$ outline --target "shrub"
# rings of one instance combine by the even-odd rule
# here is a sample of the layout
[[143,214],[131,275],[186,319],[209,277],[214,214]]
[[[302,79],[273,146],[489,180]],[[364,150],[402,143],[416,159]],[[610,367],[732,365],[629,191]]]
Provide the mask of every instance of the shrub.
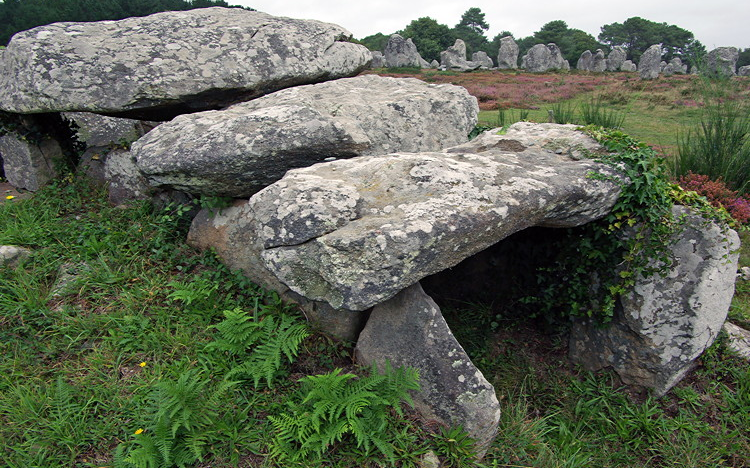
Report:
[[618,129],[622,128],[624,121],[625,115],[613,109],[608,109],[606,103],[603,98],[599,96],[581,104],[581,116],[582,124],[598,126],[605,128]]
[[713,206],[722,207],[727,210],[734,220],[741,224],[746,224],[750,219],[750,201],[740,196],[737,191],[734,191],[728,188],[722,179],[712,180],[707,175],[696,174],[691,171],[685,176],[680,177],[679,184],[683,189],[693,191],[706,198]]

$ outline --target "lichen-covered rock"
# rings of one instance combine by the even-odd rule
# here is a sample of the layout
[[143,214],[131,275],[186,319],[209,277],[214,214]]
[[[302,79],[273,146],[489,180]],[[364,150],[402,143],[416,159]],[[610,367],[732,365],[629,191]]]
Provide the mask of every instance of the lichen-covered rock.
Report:
[[637,67],[641,79],[654,79],[658,78],[661,68],[661,56],[662,50],[660,44],[650,46],[642,55]]
[[222,110],[184,115],[161,125],[133,144],[132,148],[138,167],[153,186],[166,186],[187,192],[238,197],[247,197],[282,177],[288,169],[307,166],[329,159],[403,151],[430,151],[464,142],[476,123],[478,111],[477,101],[463,88],[451,85],[431,85],[415,79],[399,79],[368,75],[288,89]]
[[339,26],[316,21],[274,17],[264,13],[234,8],[215,7],[182,11],[174,11],[120,20],[83,23],[56,23],[21,32],[13,37],[3,55],[0,70],[0,109],[18,113],[32,113],[56,111],[83,111],[154,120],[165,120],[181,113],[223,107],[230,103],[257,97],[282,88],[354,75],[369,65],[372,56],[365,47],[347,41],[351,34]]
[[10,133],[0,137],[0,153],[5,177],[12,186],[31,191],[36,191],[58,175],[58,169],[64,158],[62,150],[57,141],[47,137],[38,142],[29,141],[14,133]]
[[481,67],[481,63],[466,60],[466,46],[463,40],[457,38],[454,44],[440,54],[440,66],[442,69],[458,71],[468,71],[475,70]]
[[123,149],[116,149],[105,155],[104,170],[104,178],[108,186],[108,200],[114,205],[120,205],[128,201],[135,200],[143,200],[150,199],[153,191],[144,177],[137,168],[134,160],[130,151]]
[[475,63],[480,63],[480,68],[485,70],[493,68],[494,66],[492,59],[488,56],[486,52],[482,51],[473,52],[471,61]]
[[627,54],[623,47],[619,46],[615,46],[610,52],[606,60],[606,70],[612,72],[616,71],[620,71],[623,64],[626,60]]
[[591,65],[593,56],[590,50],[585,50],[578,59],[576,67],[578,70],[585,71],[591,71]]
[[595,53],[593,54],[590,67],[590,71],[598,73],[603,73],[606,69],[607,65],[606,62],[606,58],[604,53],[601,49],[597,49]]
[[230,269],[239,270],[255,283],[278,293],[281,298],[298,304],[311,324],[335,337],[351,342],[355,342],[367,319],[367,313],[333,308],[328,304],[317,301],[311,301],[293,292],[276,278],[266,267],[261,257],[263,247],[256,231],[257,225],[252,222],[253,217],[248,202],[239,200],[232,206],[220,209],[202,209],[193,220],[187,239],[188,245],[201,250],[213,250]]
[[728,340],[727,344],[728,348],[732,350],[740,356],[747,360],[750,360],[750,331],[744,329],[729,322],[725,322],[722,329],[726,332]]
[[77,128],[75,129],[77,139],[88,147],[127,146],[139,138],[156,125],[156,122],[143,122],[138,120],[109,117],[92,113],[76,112],[63,113],[64,118],[74,123]]
[[710,51],[705,57],[705,72],[710,75],[730,76],[734,76],[736,72],[736,63],[739,58],[739,50],[735,47],[719,47]]
[[570,68],[568,62],[564,59],[558,46],[554,42],[546,45],[542,44],[537,44],[530,48],[526,55],[523,58],[523,67],[529,72],[533,72],[538,73],[553,70],[566,70]]
[[673,211],[678,218],[684,217],[684,230],[676,235],[671,249],[674,262],[665,278],[658,274],[648,278],[639,278],[632,291],[621,298],[612,322],[603,328],[589,321],[578,321],[571,331],[570,350],[571,358],[590,370],[612,368],[625,383],[650,388],[662,396],[689,371],[694,361],[715,339],[725,321],[733,294],[739,247],[739,239],[736,232],[710,222],[682,207],[675,207]]
[[637,72],[638,70],[637,65],[630,60],[625,60],[621,66],[621,71],[628,72]]
[[327,302],[334,308],[365,310],[389,298],[422,278],[450,267],[515,232],[531,226],[564,227],[580,225],[605,215],[616,201],[620,188],[614,181],[593,179],[589,176],[592,170],[612,174],[610,167],[588,160],[578,160],[597,144],[571,126],[518,123],[505,135],[488,133],[460,147],[439,153],[402,153],[342,160],[289,171],[283,179],[251,197],[248,223],[255,223],[264,266],[289,288],[308,299]]
[[356,354],[359,362],[366,365],[377,364],[382,370],[388,361],[394,367],[408,366],[418,370],[420,377],[420,388],[413,397],[416,408],[424,418],[437,421],[447,426],[462,426],[477,443],[478,455],[482,456],[496,435],[500,414],[500,406],[493,387],[476,367],[451,332],[442,315],[439,308],[417,283],[401,292],[393,298],[375,307],[357,343]]
[[501,38],[499,52],[498,50],[497,67],[499,69],[518,69],[518,59],[519,49],[517,44],[511,35]]
[[421,56],[411,38],[405,39],[400,34],[394,34],[390,36],[383,52],[385,67],[406,67],[429,68],[429,63],[425,67],[426,62]]
[[10,245],[0,245],[0,266],[5,265],[14,268],[31,257],[32,251],[22,247]]
[[385,59],[382,52],[378,51],[372,51],[371,54],[372,55],[372,59],[370,67],[374,69],[378,68],[382,68],[386,66],[385,61]]
[[750,76],[750,65],[746,65],[741,67],[740,67],[737,72],[737,75],[740,76]]

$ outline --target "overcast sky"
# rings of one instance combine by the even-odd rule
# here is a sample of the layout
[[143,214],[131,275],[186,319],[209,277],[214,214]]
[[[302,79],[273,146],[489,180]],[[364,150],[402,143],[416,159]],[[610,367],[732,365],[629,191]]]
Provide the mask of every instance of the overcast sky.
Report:
[[655,22],[673,24],[690,31],[709,49],[721,46],[732,46],[750,49],[750,0],[616,0],[612,1],[570,0],[541,0],[519,1],[475,0],[468,2],[437,0],[227,0],[231,4],[239,4],[275,15],[318,20],[335,23],[346,28],[358,39],[379,32],[386,34],[402,29],[414,19],[427,16],[451,27],[459,22],[462,14],[470,7],[480,7],[490,27],[487,37],[491,39],[501,31],[508,30],[518,38],[531,35],[547,22],[554,20],[565,20],[570,28],[581,29],[597,37],[602,25],[623,21],[631,17],[638,16]]

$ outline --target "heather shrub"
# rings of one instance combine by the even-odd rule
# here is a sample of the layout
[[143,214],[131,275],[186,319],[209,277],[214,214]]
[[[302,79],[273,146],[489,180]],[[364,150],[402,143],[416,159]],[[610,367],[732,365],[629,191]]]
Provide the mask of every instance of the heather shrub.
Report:
[[721,178],[712,181],[709,176],[688,172],[687,175],[680,177],[679,184],[683,189],[693,191],[706,198],[711,204],[717,207],[723,207],[732,217],[736,221],[741,224],[746,224],[750,219],[750,202],[728,187]]

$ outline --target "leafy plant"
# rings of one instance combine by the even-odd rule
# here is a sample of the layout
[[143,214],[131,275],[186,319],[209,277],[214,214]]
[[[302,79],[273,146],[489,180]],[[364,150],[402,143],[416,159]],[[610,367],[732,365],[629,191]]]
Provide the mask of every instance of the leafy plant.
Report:
[[461,468],[475,466],[474,460],[476,457],[475,446],[475,442],[460,425],[453,427],[441,427],[438,433],[432,435],[432,443],[435,448],[436,453],[444,459],[447,467]]
[[391,408],[399,415],[403,415],[400,406],[402,400],[412,404],[408,391],[419,389],[417,371],[410,368],[393,369],[387,364],[383,375],[374,368],[369,376],[359,377],[353,374],[342,374],[340,368],[323,375],[310,376],[300,379],[301,386],[294,399],[287,404],[287,412],[278,416],[268,416],[276,433],[271,450],[272,456],[282,460],[298,461],[314,455],[323,455],[329,447],[350,437],[367,452],[376,449],[390,460],[394,458],[392,445],[387,440],[388,412]]
[[740,224],[746,224],[750,219],[750,203],[746,198],[739,196],[738,192],[728,188],[721,178],[717,180],[712,180],[707,176],[690,172],[685,176],[680,177],[679,184],[685,190],[695,191],[698,195],[703,196],[715,207],[726,209],[735,221]]
[[215,422],[218,418],[218,411],[227,392],[235,386],[238,382],[226,381],[214,385],[197,370],[189,370],[182,373],[176,381],[160,381],[150,396],[151,406],[151,423],[135,431],[132,447],[122,444],[118,447],[115,458],[116,466],[144,468],[176,466],[182,468],[201,460],[206,446],[213,436]]
[[240,308],[224,311],[225,320],[216,326],[221,336],[209,345],[209,349],[224,351],[240,360],[240,364],[232,368],[226,378],[237,378],[247,375],[252,379],[255,388],[259,387],[261,379],[265,379],[266,385],[272,388],[274,379],[282,366],[282,357],[286,357],[287,361],[292,362],[302,342],[310,334],[307,326],[296,317],[287,314],[267,315],[260,313],[250,316]]

